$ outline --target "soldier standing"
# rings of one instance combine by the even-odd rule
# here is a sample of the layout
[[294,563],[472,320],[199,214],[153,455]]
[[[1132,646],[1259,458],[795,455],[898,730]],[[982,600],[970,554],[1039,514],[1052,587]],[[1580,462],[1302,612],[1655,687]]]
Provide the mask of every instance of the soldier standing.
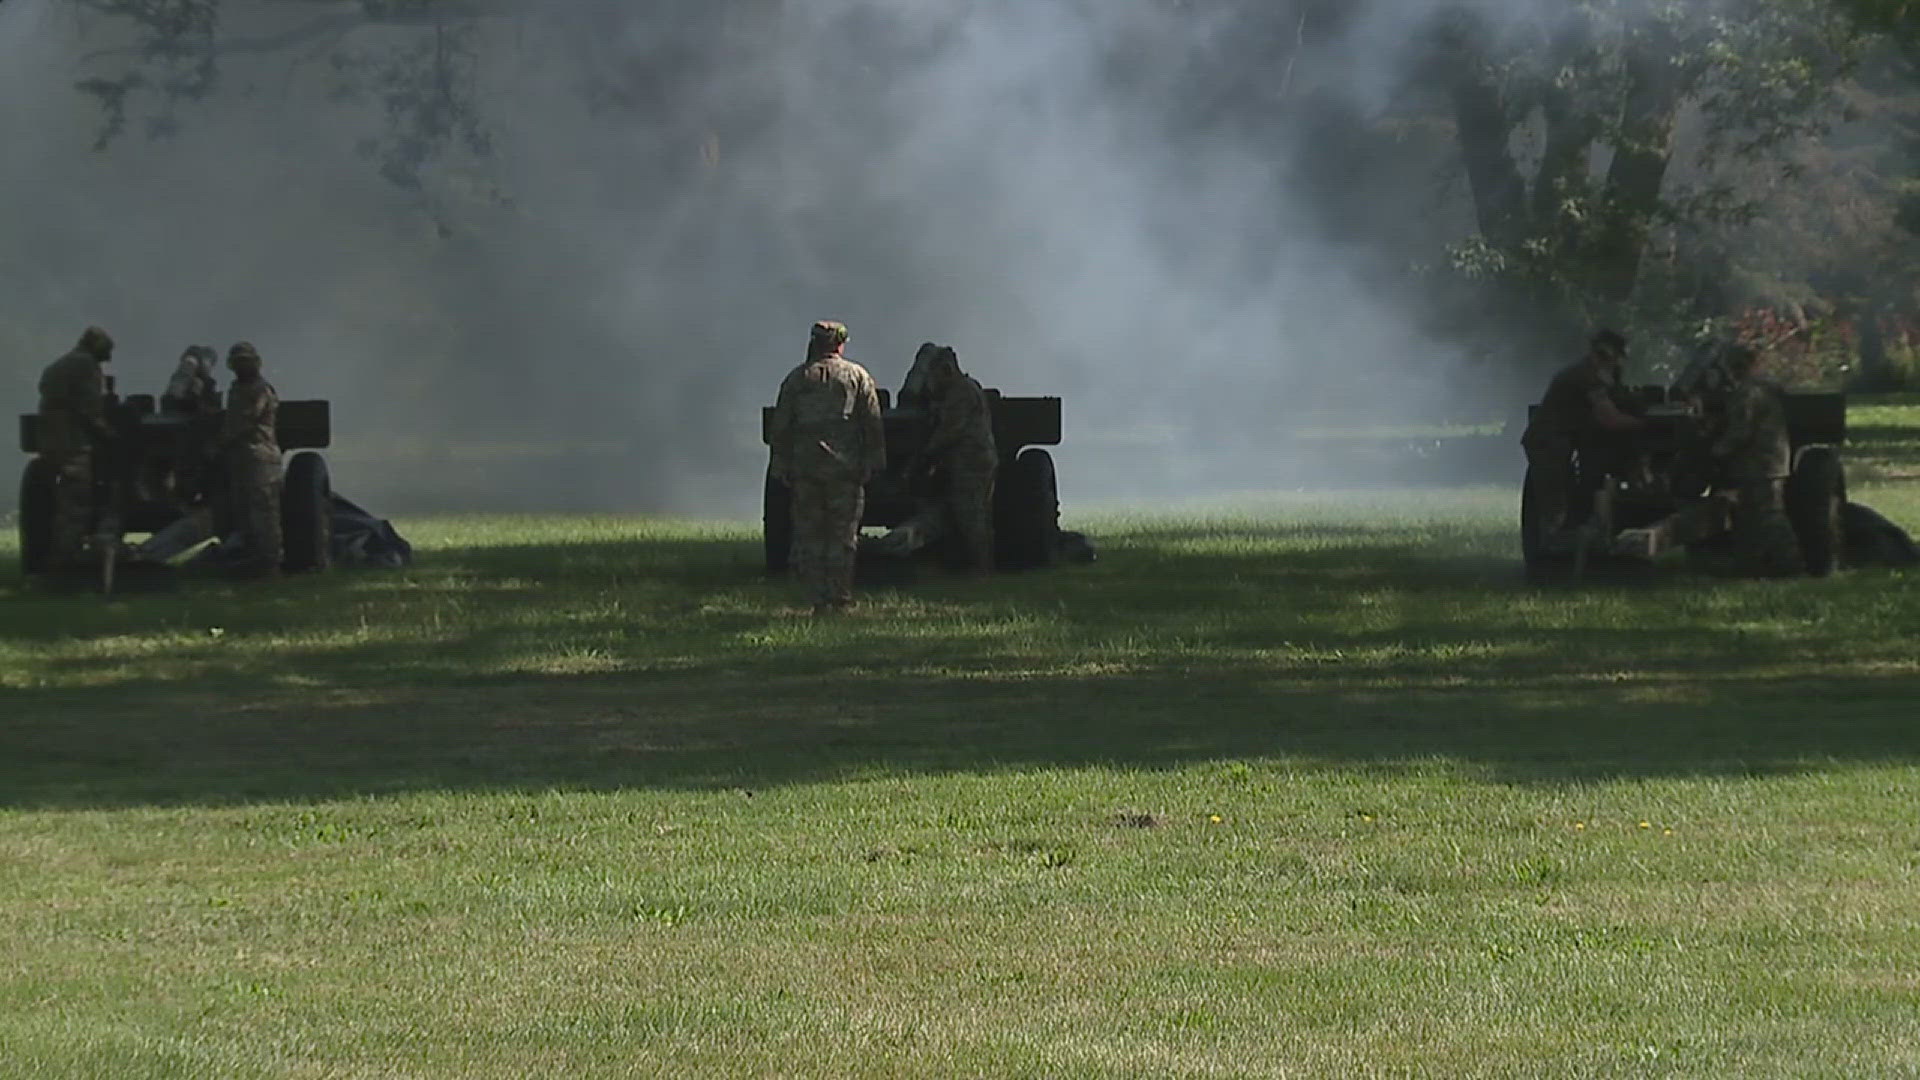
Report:
[[280,510],[280,455],[276,427],[279,400],[273,387],[261,375],[261,357],[252,344],[243,342],[231,346],[226,364],[236,377],[228,392],[220,436],[221,451],[227,466],[233,513],[244,540],[245,561],[237,568],[265,575],[277,574],[283,555]]
[[841,611],[851,605],[852,581],[867,480],[885,467],[884,433],[875,383],[865,368],[841,356],[849,334],[843,323],[823,321],[812,326],[806,361],[791,372],[782,383],[770,427],[770,474],[790,485],[793,526],[793,564],[813,598],[815,615]]
[[917,464],[939,470],[945,481],[945,499],[955,527],[966,548],[968,568],[981,575],[990,572],[994,560],[993,509],[997,457],[990,409],[981,385],[961,370],[955,350],[941,346],[929,363],[929,389],[933,407],[934,430]]
[[1599,435],[1632,432],[1644,426],[1644,422],[1622,411],[1611,395],[1619,387],[1627,343],[1619,333],[1604,328],[1595,334],[1584,357],[1556,373],[1521,439],[1532,477],[1532,492],[1540,511],[1543,536],[1558,546],[1567,543],[1565,529],[1573,487],[1572,460],[1575,449],[1591,448]]
[[87,327],[75,348],[46,368],[39,382],[38,454],[56,473],[54,512],[50,530],[50,560],[55,567],[73,568],[84,562],[84,545],[94,514],[95,442],[112,438],[105,414],[107,384],[101,365],[111,360],[115,343],[105,330],[98,327]]
[[1775,576],[1797,572],[1802,565],[1798,542],[1784,508],[1784,483],[1791,470],[1791,443],[1785,412],[1778,390],[1755,376],[1760,354],[1750,347],[1739,345],[1728,348],[1723,363],[1733,382],[1726,401],[1724,427],[1710,449],[1721,471],[1720,484],[1732,498],[1732,531],[1738,555],[1747,568],[1762,575]]

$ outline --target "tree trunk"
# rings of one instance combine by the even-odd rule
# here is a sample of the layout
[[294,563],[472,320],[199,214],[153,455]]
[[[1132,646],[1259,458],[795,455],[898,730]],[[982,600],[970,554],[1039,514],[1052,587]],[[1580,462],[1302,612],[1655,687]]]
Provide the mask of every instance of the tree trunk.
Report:
[[1511,126],[1504,101],[1498,89],[1468,61],[1450,89],[1456,116],[1458,138],[1481,232],[1496,247],[1508,247],[1525,236],[1526,183],[1512,158],[1508,143]]
[[1614,156],[1604,187],[1601,221],[1593,252],[1597,297],[1611,307],[1626,304],[1634,291],[1641,259],[1660,200],[1672,153],[1676,124],[1689,76],[1676,61],[1679,44],[1670,27],[1656,23],[1638,32],[1628,52],[1626,66],[1627,90]]

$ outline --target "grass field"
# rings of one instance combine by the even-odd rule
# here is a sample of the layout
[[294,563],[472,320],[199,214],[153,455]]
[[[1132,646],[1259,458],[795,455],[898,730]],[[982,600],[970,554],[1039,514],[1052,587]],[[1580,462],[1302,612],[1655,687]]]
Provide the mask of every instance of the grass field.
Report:
[[[1684,572],[1545,590],[1520,580],[1509,491],[1290,497],[1258,505],[1079,520],[1103,545],[1098,565],[975,584],[930,575],[837,622],[805,619],[788,587],[759,578],[751,528],[618,518],[437,518],[399,523],[422,548],[419,568],[238,587],[208,582],[109,602],[0,589],[0,1075],[42,1077],[1211,1075],[1920,1076],[1920,576],[1858,570],[1829,581],[1736,582]],[[1901,479],[1904,413],[1883,422],[1881,479],[1855,493],[1897,520],[1920,525],[1920,485]]]

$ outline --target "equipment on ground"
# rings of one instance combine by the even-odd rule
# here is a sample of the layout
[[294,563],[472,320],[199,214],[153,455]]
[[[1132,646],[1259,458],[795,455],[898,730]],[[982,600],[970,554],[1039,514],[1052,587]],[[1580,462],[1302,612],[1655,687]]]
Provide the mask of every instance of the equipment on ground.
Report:
[[[1044,568],[1089,546],[1059,529],[1057,482],[1052,455],[1041,447],[1058,445],[1062,438],[1060,397],[1008,397],[991,388],[986,391],[999,460],[994,502],[995,564],[1002,571]],[[887,390],[879,390],[888,467],[866,484],[863,525],[896,530],[892,547],[863,544],[862,553],[906,554],[926,550],[950,565],[959,563],[958,539],[940,518],[940,477],[909,473],[933,433],[933,414],[923,406],[895,406]],[[763,511],[764,560],[769,573],[783,573],[788,569],[792,539],[791,494],[787,484],[768,473],[765,481]],[[763,408],[762,439],[768,443],[774,409]]]

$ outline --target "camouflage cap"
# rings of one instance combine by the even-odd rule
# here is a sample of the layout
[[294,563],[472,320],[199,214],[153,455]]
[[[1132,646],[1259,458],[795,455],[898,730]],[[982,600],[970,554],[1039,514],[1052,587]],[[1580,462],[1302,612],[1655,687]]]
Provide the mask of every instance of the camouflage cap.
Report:
[[108,332],[97,326],[90,326],[85,329],[76,346],[76,351],[92,356],[101,361],[110,359],[115,344]]
[[849,339],[849,331],[845,324],[836,321],[822,320],[813,324],[810,337],[811,343],[819,347],[832,348],[844,345]]
[[229,364],[250,364],[257,367],[261,362],[261,357],[255,346],[248,342],[242,341],[230,347],[227,357]]

